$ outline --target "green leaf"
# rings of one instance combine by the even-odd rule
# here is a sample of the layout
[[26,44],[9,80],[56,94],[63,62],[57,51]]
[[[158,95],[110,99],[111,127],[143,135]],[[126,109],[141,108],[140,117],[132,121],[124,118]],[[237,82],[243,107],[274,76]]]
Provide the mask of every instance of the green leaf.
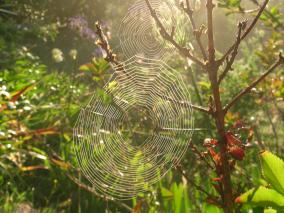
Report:
[[273,209],[266,209],[265,208],[264,213],[277,213],[277,210]]
[[80,71],[90,71],[92,66],[93,65],[89,63],[87,64],[81,65],[79,68]]
[[169,190],[164,187],[161,187],[161,191],[162,197],[166,197],[170,198],[173,197],[173,193]]
[[205,207],[205,213],[223,213],[223,210],[222,210],[216,206],[212,205],[210,205],[206,204]]
[[261,187],[251,189],[237,198],[236,198],[235,202],[238,203],[247,203],[254,204],[260,206],[265,206],[263,207],[270,206],[276,208],[283,208],[284,206],[284,196],[272,189],[269,189],[262,186],[259,186]]
[[284,162],[279,158],[275,155],[267,151],[265,151],[260,154],[261,158],[263,174],[265,178],[274,188],[276,190],[282,194],[284,195]]

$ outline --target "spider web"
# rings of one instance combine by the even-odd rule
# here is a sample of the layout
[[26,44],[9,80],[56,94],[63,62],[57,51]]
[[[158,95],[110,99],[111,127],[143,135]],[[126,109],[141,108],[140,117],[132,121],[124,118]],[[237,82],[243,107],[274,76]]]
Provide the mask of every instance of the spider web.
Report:
[[[157,29],[157,25],[152,17],[149,9],[145,1],[146,0],[139,0],[131,6],[123,19],[120,26],[119,35],[122,51],[127,59],[137,55],[148,58],[166,60],[173,55],[175,51],[175,47],[163,38],[160,34],[159,29]],[[168,34],[173,36],[174,40],[179,44],[185,45],[189,43],[191,33],[187,30],[189,30],[190,23],[185,13],[179,9],[175,0],[148,0]]]
[[113,66],[114,74],[104,88],[105,93],[99,96],[95,94],[87,105],[82,108],[74,129],[74,148],[79,165],[84,175],[90,182],[95,190],[112,199],[131,199],[141,192],[151,191],[151,186],[162,178],[174,165],[178,164],[185,153],[193,131],[193,113],[190,104],[190,94],[179,73],[171,68],[161,60],[151,59],[138,56],[134,56],[117,66]]

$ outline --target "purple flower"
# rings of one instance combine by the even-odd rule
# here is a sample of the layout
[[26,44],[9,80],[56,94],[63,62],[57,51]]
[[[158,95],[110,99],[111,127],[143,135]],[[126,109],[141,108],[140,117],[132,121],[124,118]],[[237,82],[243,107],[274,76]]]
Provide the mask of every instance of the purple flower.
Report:
[[97,36],[95,32],[90,28],[89,27],[87,20],[84,17],[80,16],[76,16],[69,19],[69,25],[71,29],[75,30],[79,33],[81,37],[85,38],[94,42],[97,40]]

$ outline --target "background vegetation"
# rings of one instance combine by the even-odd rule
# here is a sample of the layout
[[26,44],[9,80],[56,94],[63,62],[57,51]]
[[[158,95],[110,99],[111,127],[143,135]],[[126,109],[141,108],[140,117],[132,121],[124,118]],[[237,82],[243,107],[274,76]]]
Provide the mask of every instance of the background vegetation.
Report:
[[[103,54],[88,35],[80,35],[70,27],[70,18],[81,14],[90,22],[90,27],[99,19],[103,24],[104,30],[109,36],[113,49],[119,53],[117,31],[121,18],[133,1],[99,0],[2,0],[0,6],[0,212],[128,212],[132,210],[138,212],[221,212],[221,210],[214,206],[206,194],[200,192],[195,185],[201,186],[211,194],[217,194],[212,185],[214,175],[191,149],[182,161],[182,170],[186,172],[187,179],[174,169],[154,187],[152,192],[127,202],[108,201],[91,192],[85,181],[76,168],[72,150],[72,130],[81,106],[86,103],[93,93],[102,93],[101,88],[110,76],[112,72],[107,62],[102,58]],[[284,158],[283,132],[284,112],[284,71],[283,66],[272,74],[232,109],[226,118],[226,129],[236,133],[247,146],[245,158],[237,163],[233,179],[234,184],[238,190],[235,194],[240,194],[261,182],[261,174],[258,153],[263,147]],[[284,18],[282,9],[284,5],[282,1],[271,1],[252,36],[243,43],[234,69],[222,84],[222,95],[225,101],[259,75],[260,71],[265,69],[275,61],[278,52],[284,49]],[[221,54],[235,39],[237,20],[254,17],[258,1],[219,0],[215,18],[216,28],[217,54]],[[210,93],[210,85],[203,74],[193,65],[190,70],[185,68],[181,60],[180,64],[173,64],[188,79],[193,101],[207,106]],[[195,127],[208,129],[194,133],[192,141],[201,152],[206,151],[203,146],[204,138],[214,138],[216,134],[210,130],[215,125],[208,122],[208,118],[196,112],[195,117]],[[261,208],[249,205],[239,206],[238,211],[247,212],[251,209],[255,212],[262,212]],[[203,10],[196,14],[200,23],[204,22]],[[86,70],[83,65],[88,65]]]

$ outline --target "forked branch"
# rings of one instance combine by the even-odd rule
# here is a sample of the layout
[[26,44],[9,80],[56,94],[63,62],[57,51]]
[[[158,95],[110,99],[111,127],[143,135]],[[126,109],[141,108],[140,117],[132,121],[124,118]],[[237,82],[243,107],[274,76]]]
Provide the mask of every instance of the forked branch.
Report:
[[156,12],[151,5],[150,1],[149,0],[145,0],[146,3],[153,19],[154,19],[156,24],[160,31],[161,36],[167,41],[171,43],[180,53],[182,56],[188,58],[200,66],[204,68],[205,68],[205,65],[203,61],[197,57],[192,54],[190,49],[183,47],[176,42],[173,37],[174,36],[170,36],[174,33],[169,34],[163,25]]
[[248,87],[244,89],[231,100],[224,108],[224,113],[227,113],[229,109],[237,103],[242,97],[250,92],[252,88],[254,88],[259,83],[263,80],[264,80],[266,76],[267,76],[272,72],[279,66],[284,64],[284,58],[280,52],[279,57],[279,59],[265,72],[257,79],[248,86]]

